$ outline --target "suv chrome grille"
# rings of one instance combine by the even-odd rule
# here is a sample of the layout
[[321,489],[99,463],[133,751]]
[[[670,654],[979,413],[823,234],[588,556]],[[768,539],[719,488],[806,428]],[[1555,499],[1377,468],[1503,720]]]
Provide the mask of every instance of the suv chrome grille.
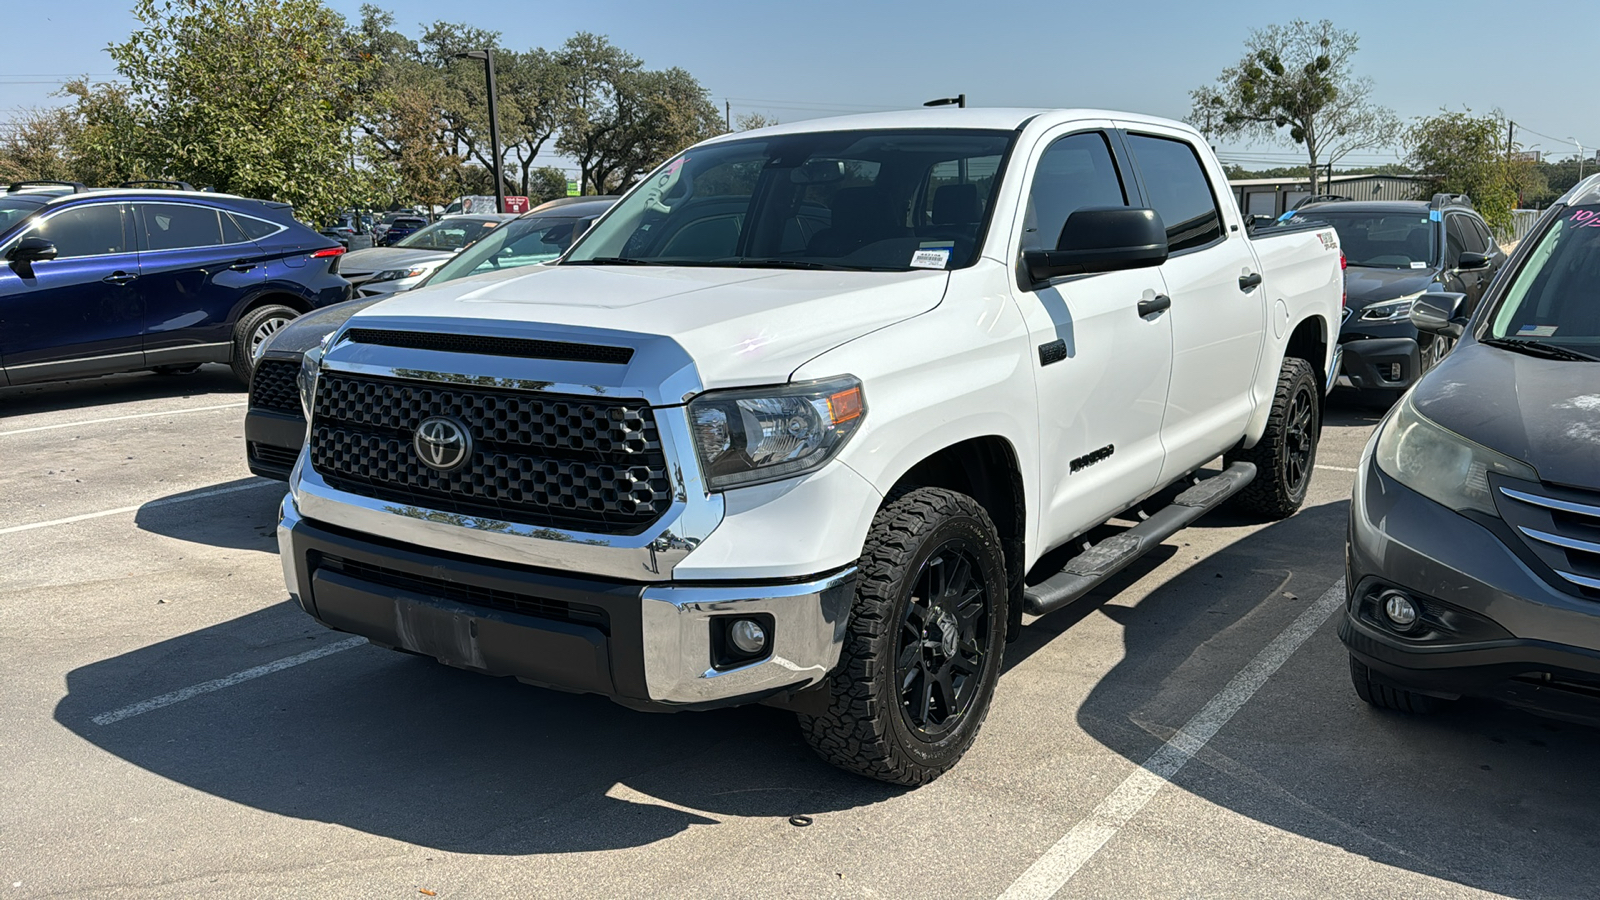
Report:
[[1501,482],[1496,485],[1495,499],[1497,509],[1533,553],[1559,577],[1558,587],[1592,599],[1600,599],[1600,493],[1519,482],[1514,485]]
[[[672,500],[666,462],[652,412],[639,401],[544,395],[499,389],[472,388],[329,372],[319,378],[313,413],[310,460],[314,469],[333,486],[356,493],[436,511],[526,524],[609,534],[639,533],[666,511]],[[416,428],[424,418],[449,415],[466,425],[474,444],[472,459],[460,469],[443,473],[422,463],[413,445]]]
[[251,378],[249,407],[267,409],[300,415],[301,410],[297,380],[300,364],[295,361],[268,359],[259,362]]

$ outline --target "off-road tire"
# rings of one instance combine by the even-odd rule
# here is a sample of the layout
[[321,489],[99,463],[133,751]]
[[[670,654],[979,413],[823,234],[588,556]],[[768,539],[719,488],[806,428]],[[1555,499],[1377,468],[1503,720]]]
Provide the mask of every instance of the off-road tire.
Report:
[[1296,512],[1304,502],[1314,466],[1321,425],[1321,392],[1311,364],[1302,359],[1286,358],[1281,368],[1265,433],[1255,447],[1231,451],[1225,457],[1228,462],[1242,461],[1253,463],[1257,470],[1255,478],[1232,499],[1235,507],[1266,520],[1282,519]]
[[298,316],[298,312],[286,306],[271,304],[250,310],[241,316],[234,329],[233,344],[230,356],[230,365],[235,376],[248,387],[255,367],[255,360],[252,352],[258,331],[278,319],[284,324]]
[[1450,701],[1404,689],[1378,676],[1367,666],[1351,655],[1349,663],[1352,682],[1359,697],[1368,704],[1379,708],[1414,714],[1429,714],[1442,710]]
[[[830,696],[826,714],[798,716],[804,737],[822,758],[845,770],[897,785],[914,786],[929,783],[957,763],[974,741],[989,708],[1000,671],[1006,633],[1008,595],[1004,555],[997,530],[983,507],[966,495],[940,488],[918,488],[886,502],[875,518],[860,561],[855,598],[839,664],[824,686]],[[931,737],[910,722],[917,715],[901,697],[906,688],[898,672],[901,662],[943,652],[927,640],[900,648],[900,640],[910,621],[912,596],[932,559],[947,559],[953,548],[973,563],[970,582],[982,590],[983,621],[971,630],[983,637],[975,673],[965,677],[977,679],[964,709],[945,718],[946,731]]]

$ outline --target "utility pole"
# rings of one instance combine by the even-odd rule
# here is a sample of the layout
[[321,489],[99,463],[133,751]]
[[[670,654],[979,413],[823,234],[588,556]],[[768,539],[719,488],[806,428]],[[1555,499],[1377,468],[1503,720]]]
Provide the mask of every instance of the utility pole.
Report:
[[731,121],[731,101],[725,100],[725,123],[727,131],[732,132]]
[[496,90],[492,50],[484,49],[455,54],[455,58],[484,60],[485,65],[492,166],[491,170],[495,186],[496,211],[502,214],[505,210],[505,196],[498,129]]
[[1567,140],[1575,145],[1578,149],[1578,181],[1582,181],[1583,176],[1584,158],[1584,149],[1582,144],[1576,141],[1573,137],[1569,136]]

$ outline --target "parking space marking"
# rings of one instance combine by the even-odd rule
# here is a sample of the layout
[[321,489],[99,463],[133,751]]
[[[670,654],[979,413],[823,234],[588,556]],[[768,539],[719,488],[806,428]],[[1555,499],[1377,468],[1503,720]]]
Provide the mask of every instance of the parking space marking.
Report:
[[368,639],[362,637],[351,637],[298,654],[178,690],[92,717],[91,721],[98,725],[104,726],[181,702],[206,693],[212,692],[366,644]]
[[152,501],[137,505],[105,510],[58,519],[0,528],[1,535],[73,523],[136,511],[147,508],[154,508],[271,486],[277,486],[288,490],[279,482],[264,479],[253,483],[218,489]]
[[1001,895],[1001,900],[1040,900],[1055,896],[1112,837],[1147,805],[1227,723],[1315,631],[1345,602],[1345,583],[1342,577],[1289,625],[1196,714],[1185,725],[1083,819],[1041,856]]
[[100,424],[135,419],[240,408],[247,406],[247,401],[228,404],[145,413],[133,414],[26,428],[0,432],[0,437],[32,433],[57,429]]
[[1357,473],[1359,469],[1352,467],[1346,467],[1320,464],[1316,464],[1314,468],[1319,469],[1344,472],[1349,473]]

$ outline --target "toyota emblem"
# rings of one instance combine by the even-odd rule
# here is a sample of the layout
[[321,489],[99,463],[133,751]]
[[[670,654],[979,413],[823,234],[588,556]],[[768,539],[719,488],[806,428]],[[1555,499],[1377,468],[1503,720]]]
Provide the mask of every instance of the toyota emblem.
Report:
[[428,466],[441,472],[447,472],[458,468],[471,458],[472,442],[466,427],[455,419],[435,416],[425,419],[418,425],[413,442],[414,448],[420,460]]

